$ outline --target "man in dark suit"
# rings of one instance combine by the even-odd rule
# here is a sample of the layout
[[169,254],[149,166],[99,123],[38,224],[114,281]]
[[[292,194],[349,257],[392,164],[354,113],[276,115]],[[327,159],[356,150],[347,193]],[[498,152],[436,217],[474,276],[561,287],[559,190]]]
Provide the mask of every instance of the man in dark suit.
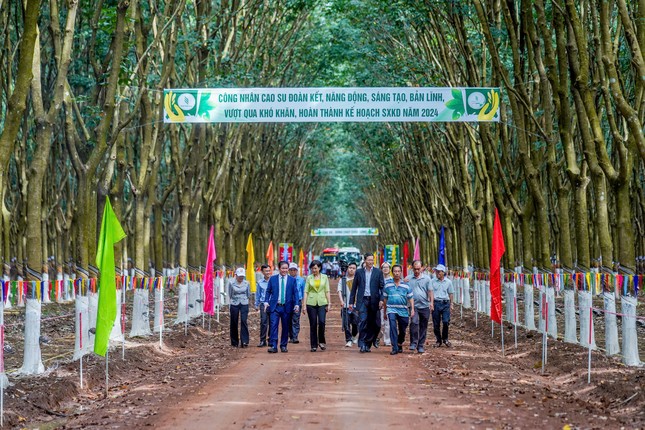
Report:
[[289,263],[286,261],[280,261],[278,265],[279,273],[270,278],[267,286],[265,307],[267,308],[270,315],[270,326],[269,353],[277,353],[278,329],[278,325],[281,324],[280,348],[281,352],[288,352],[287,347],[290,322],[292,318],[293,312],[299,312],[298,299],[298,293],[295,278],[288,275],[288,269]]
[[380,269],[374,267],[374,258],[373,254],[365,254],[364,259],[365,263],[365,267],[357,270],[354,279],[353,287],[350,294],[349,305],[350,310],[356,307],[359,313],[359,339],[358,343],[361,353],[370,352],[371,348],[374,344],[379,332],[380,322],[380,314],[379,310],[382,306],[384,282],[383,274]]

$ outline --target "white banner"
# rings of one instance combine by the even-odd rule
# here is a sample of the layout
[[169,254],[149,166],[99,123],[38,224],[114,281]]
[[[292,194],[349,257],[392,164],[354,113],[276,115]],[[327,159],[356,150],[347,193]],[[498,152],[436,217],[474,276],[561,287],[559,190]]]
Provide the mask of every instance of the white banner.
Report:
[[378,228],[319,228],[311,230],[311,236],[378,236]]
[[430,87],[378,88],[231,88],[209,89],[164,89],[164,123],[277,123],[300,122],[482,122],[499,121],[500,88],[434,88]]

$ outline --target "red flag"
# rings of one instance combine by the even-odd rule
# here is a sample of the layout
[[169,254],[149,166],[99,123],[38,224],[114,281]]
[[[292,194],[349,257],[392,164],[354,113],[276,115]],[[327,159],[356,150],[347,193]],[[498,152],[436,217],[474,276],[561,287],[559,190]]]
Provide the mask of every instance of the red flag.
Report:
[[381,250],[379,250],[379,267],[381,267],[384,261],[384,248]]
[[270,243],[268,247],[266,255],[266,259],[271,271],[271,273],[273,273],[274,267],[274,257],[273,244],[271,240]]
[[211,226],[208,244],[205,273],[203,279],[204,297],[203,312],[213,316],[214,313],[213,288],[213,263],[216,257],[215,257],[214,226]]
[[419,238],[417,237],[415,241],[415,246],[413,260],[420,260],[420,253],[419,242]]
[[501,286],[500,267],[502,255],[505,253],[505,248],[500,219],[497,208],[495,210],[495,217],[493,231],[490,266],[491,276],[490,281],[491,303],[491,319],[500,324],[502,323],[502,307]]
[[409,247],[407,239],[404,243],[403,250],[403,276],[407,278],[408,272],[409,249]]

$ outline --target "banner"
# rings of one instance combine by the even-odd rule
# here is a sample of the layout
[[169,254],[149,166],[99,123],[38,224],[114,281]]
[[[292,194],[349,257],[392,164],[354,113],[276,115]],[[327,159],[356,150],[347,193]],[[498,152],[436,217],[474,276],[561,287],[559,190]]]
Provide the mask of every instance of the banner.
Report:
[[378,228],[319,228],[311,230],[311,237],[324,236],[378,236]]
[[286,261],[290,263],[294,261],[293,258],[293,243],[280,243],[279,246],[279,259],[282,261]]
[[400,258],[400,250],[399,245],[386,245],[384,248],[384,261],[390,263],[390,265],[399,264],[401,263]]
[[229,88],[207,89],[164,89],[164,123],[276,123],[311,122],[499,122],[500,88],[396,87],[349,88],[329,87],[325,88]]

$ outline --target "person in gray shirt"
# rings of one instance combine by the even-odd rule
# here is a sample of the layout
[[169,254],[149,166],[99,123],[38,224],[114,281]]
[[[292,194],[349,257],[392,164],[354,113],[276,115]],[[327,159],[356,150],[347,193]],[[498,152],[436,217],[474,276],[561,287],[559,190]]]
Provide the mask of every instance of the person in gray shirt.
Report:
[[[450,321],[450,315],[453,305],[454,289],[451,280],[445,277],[446,268],[443,264],[436,265],[436,279],[432,279],[431,286],[433,294],[433,309],[432,313],[434,332],[436,339],[435,347],[440,347],[442,344],[448,347],[452,346],[448,338],[448,333]],[[440,326],[443,322],[443,327]]]
[[248,318],[250,294],[250,284],[245,278],[245,268],[238,268],[235,272],[236,277],[229,282],[228,291],[230,302],[229,311],[230,309],[230,338],[232,347],[237,347],[240,343],[240,337],[238,334],[238,325],[241,325],[241,348],[248,347],[249,341],[249,334],[247,322]]
[[424,349],[427,335],[427,329],[432,310],[433,294],[430,285],[431,279],[426,275],[422,273],[422,262],[416,259],[413,263],[413,275],[406,280],[413,293],[415,311],[410,323],[410,350],[416,350],[420,353],[425,353]]

